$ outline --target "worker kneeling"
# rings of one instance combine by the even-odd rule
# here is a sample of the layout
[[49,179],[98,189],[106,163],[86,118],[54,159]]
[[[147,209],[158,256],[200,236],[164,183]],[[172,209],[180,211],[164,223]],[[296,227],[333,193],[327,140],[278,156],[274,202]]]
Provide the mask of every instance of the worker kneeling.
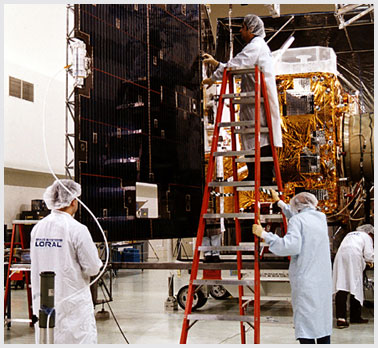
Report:
[[97,344],[97,332],[93,304],[89,287],[90,277],[96,275],[100,270],[102,263],[98,256],[97,250],[87,227],[75,220],[74,215],[78,208],[77,198],[81,193],[81,185],[71,180],[54,181],[46,190],[43,197],[48,208],[52,210],[51,214],[46,217],[36,224],[31,233],[31,277],[33,301],[33,314],[37,316],[40,306],[40,273],[46,271],[55,271],[55,307],[56,315],[54,337],[54,344],[76,344],[80,343],[91,344]]
[[330,343],[330,338],[332,331],[332,270],[327,223],[325,214],[316,210],[318,202],[313,194],[306,192],[301,192],[292,198],[289,205],[280,200],[277,192],[271,190],[273,199],[278,205],[289,220],[286,235],[282,238],[270,232],[266,232],[260,224],[253,224],[253,233],[267,242],[270,251],[279,256],[290,256],[289,276],[291,287],[292,304],[294,316],[295,336],[301,343],[324,343]]

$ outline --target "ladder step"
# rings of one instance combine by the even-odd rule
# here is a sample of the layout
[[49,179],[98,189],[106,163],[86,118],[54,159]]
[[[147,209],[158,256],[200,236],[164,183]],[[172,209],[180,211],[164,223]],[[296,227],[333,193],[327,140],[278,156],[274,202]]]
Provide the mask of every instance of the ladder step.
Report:
[[31,269],[31,264],[12,264],[10,268],[10,270],[15,271],[30,271]]
[[[284,301],[291,302],[291,296],[268,296],[262,295],[261,297],[260,295],[260,300],[263,301]],[[244,296],[243,295],[242,300],[249,301],[253,301],[254,299],[254,297],[252,296]]]
[[[228,218],[249,219],[254,219],[254,213],[206,213],[208,214],[203,214],[203,218],[207,219],[214,218]],[[261,223],[270,222],[281,222],[282,220],[282,215],[280,214],[261,214],[260,217],[260,221]]]
[[254,219],[254,213],[208,213],[203,215],[203,218],[207,219],[210,218],[230,218],[249,219]]
[[32,320],[30,319],[11,319],[5,318],[7,319],[4,319],[7,323],[12,322],[27,323],[32,323]]
[[[200,246],[199,245],[198,250],[203,251],[253,251],[254,249],[254,243],[251,243],[247,245],[231,246]],[[262,244],[261,242],[260,245]]]
[[[253,242],[240,242],[239,246],[246,247],[250,247],[252,251],[253,250],[254,250],[255,243]],[[260,240],[260,247],[265,246],[269,246],[269,244],[264,242],[261,242]]]
[[[273,189],[277,191],[278,189],[278,187],[274,185],[270,185],[264,186],[266,185],[261,185],[260,188],[265,188],[263,189],[268,190]],[[250,191],[254,191],[254,187],[253,186],[253,190],[249,189],[251,188],[245,187],[237,187],[237,191]]]
[[193,285],[248,285],[253,286],[254,284],[254,280],[252,279],[245,280],[231,279],[197,279],[193,280]]
[[253,73],[255,72],[255,68],[254,67],[252,68],[229,68],[226,70],[233,74],[240,74]]
[[225,98],[248,98],[255,97],[255,93],[253,92],[239,92],[241,93],[237,93],[223,94],[222,97]]
[[[237,134],[253,134],[255,133],[255,129],[254,127],[250,127],[248,128],[239,128],[234,130],[234,133]],[[260,133],[262,134],[266,134],[269,133],[269,129],[266,127],[261,127],[260,129]],[[242,122],[247,122],[245,121],[244,121]],[[247,124],[246,126],[248,126]],[[224,127],[226,127],[225,125]]]
[[214,152],[214,156],[226,156],[224,157],[237,156],[248,155],[253,156],[255,152],[253,151],[255,150],[242,150],[238,151],[226,151]]
[[[248,279],[244,279],[240,280],[236,279],[199,279],[193,280],[193,285],[248,285],[253,286],[254,284],[254,277],[249,277]],[[266,277],[262,276],[261,278],[260,276],[260,282],[289,282],[289,278],[287,277]]]
[[267,282],[289,282],[289,278],[287,277],[260,277],[260,281]]
[[[232,103],[235,104],[254,104],[255,102],[255,93],[253,92],[243,92],[239,93],[224,94],[221,96],[225,99],[232,99]],[[260,96],[260,101],[263,102],[263,98],[264,97]]]
[[[214,182],[210,182],[208,186],[211,187],[237,187],[237,191],[254,191],[255,189],[255,182],[253,181],[218,181]],[[270,191],[270,189],[278,190],[278,187],[275,185],[260,185],[260,188],[264,189],[264,191]]]
[[[253,163],[255,162],[255,158],[253,157],[248,157],[246,158],[237,158],[236,157],[235,162],[240,163]],[[263,162],[273,162],[273,157],[260,157],[260,161]]]
[[212,320],[233,321],[251,322],[252,324],[254,321],[254,317],[252,316],[231,315],[210,314],[188,314],[187,319],[190,320],[208,320],[208,321]]
[[[255,128],[254,128],[251,120],[247,120],[245,121],[227,122],[222,122],[218,123],[218,127],[244,127],[248,126],[252,127],[250,129],[254,131]],[[261,127],[260,130],[266,129],[268,132],[268,128],[266,127]]]
[[249,187],[254,188],[255,182],[253,181],[217,181],[213,182],[209,182],[208,186],[211,187]]

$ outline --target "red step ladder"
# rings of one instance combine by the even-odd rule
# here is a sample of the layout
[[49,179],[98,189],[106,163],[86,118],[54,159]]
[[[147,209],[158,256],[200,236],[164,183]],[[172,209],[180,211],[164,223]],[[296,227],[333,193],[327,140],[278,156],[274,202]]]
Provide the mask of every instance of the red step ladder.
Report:
[[[276,178],[278,192],[283,192],[282,182],[279,167],[278,157],[273,142],[272,124],[267,91],[264,75],[256,65],[255,68],[243,69],[225,69],[223,75],[211,149],[208,166],[201,211],[190,279],[180,341],[181,345],[186,343],[189,330],[198,320],[217,320],[240,321],[241,344],[246,344],[246,328],[245,323],[251,326],[254,330],[254,344],[260,344],[260,239],[254,235],[254,246],[239,245],[241,241],[241,228],[239,219],[253,219],[255,223],[259,221],[264,222],[265,216],[274,219],[273,215],[260,215],[260,132],[269,133]],[[239,315],[197,314],[192,314],[193,296],[197,287],[205,284],[209,285],[211,280],[197,279],[201,251],[214,250],[214,246],[202,246],[206,218],[235,218],[236,246],[221,246],[216,250],[225,251],[237,251],[237,270],[238,280],[214,280],[214,284],[231,284],[238,285],[239,295]],[[234,104],[247,99],[255,104],[255,123],[254,127],[255,139],[255,151],[249,150],[236,151],[235,127],[250,125],[252,121],[243,121],[235,122]],[[209,187],[219,187],[222,186],[232,186],[234,195],[234,213],[211,214],[207,213],[210,195]],[[213,181],[215,166],[215,159],[218,155],[232,157],[233,181],[229,182]],[[238,181],[237,162],[250,162],[252,158],[239,158],[236,162],[236,156],[254,155],[255,169],[255,181]],[[250,74],[255,73],[255,92],[234,93],[234,75]],[[255,195],[254,213],[240,213],[238,187],[251,188]],[[242,279],[242,251],[254,251],[254,279],[250,280]],[[231,127],[232,151],[217,152],[217,147],[220,127]],[[247,302],[244,298],[244,286],[254,286],[254,315],[246,315],[246,309]],[[260,128],[260,119],[261,91],[262,91],[265,111],[268,127]],[[221,122],[225,98],[230,100],[230,122]],[[276,214],[278,219],[282,222],[286,232],[286,222],[281,214]],[[225,95],[228,84],[229,93]]]
[[[33,315],[32,310],[32,298],[30,284],[30,263],[24,263],[14,264],[14,251],[16,245],[20,245],[22,250],[25,249],[25,242],[23,232],[23,225],[36,224],[40,220],[15,220],[11,223],[13,223],[12,233],[10,245],[9,257],[6,282],[4,296],[4,314],[6,323],[9,328],[12,321],[17,322],[29,322],[31,327],[33,327],[32,318]],[[10,294],[11,290],[11,277],[14,272],[22,272],[25,276],[25,282],[27,294],[28,308],[28,313],[29,319],[12,319],[10,314],[11,312]],[[17,227],[19,232],[20,239],[19,243],[15,242]]]

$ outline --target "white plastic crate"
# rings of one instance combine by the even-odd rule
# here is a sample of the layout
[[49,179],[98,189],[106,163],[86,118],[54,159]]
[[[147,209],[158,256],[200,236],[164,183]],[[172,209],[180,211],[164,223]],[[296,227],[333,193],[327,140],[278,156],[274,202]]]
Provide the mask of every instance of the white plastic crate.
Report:
[[276,75],[291,74],[314,72],[325,72],[337,74],[337,63],[336,55],[333,49],[328,47],[313,46],[311,47],[305,47],[288,49],[282,54],[281,50],[274,51],[272,56],[276,59],[275,70]]

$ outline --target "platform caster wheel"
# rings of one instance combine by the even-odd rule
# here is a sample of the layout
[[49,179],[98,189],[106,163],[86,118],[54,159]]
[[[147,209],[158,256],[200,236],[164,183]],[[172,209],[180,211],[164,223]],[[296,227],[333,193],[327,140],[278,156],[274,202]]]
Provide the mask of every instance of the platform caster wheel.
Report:
[[[204,293],[200,290],[198,290],[198,291],[194,293],[193,298],[192,311],[193,311],[205,305],[207,301],[207,298]],[[177,300],[180,307],[185,310],[187,298],[188,290],[188,285],[182,287],[179,291],[177,295]]]

